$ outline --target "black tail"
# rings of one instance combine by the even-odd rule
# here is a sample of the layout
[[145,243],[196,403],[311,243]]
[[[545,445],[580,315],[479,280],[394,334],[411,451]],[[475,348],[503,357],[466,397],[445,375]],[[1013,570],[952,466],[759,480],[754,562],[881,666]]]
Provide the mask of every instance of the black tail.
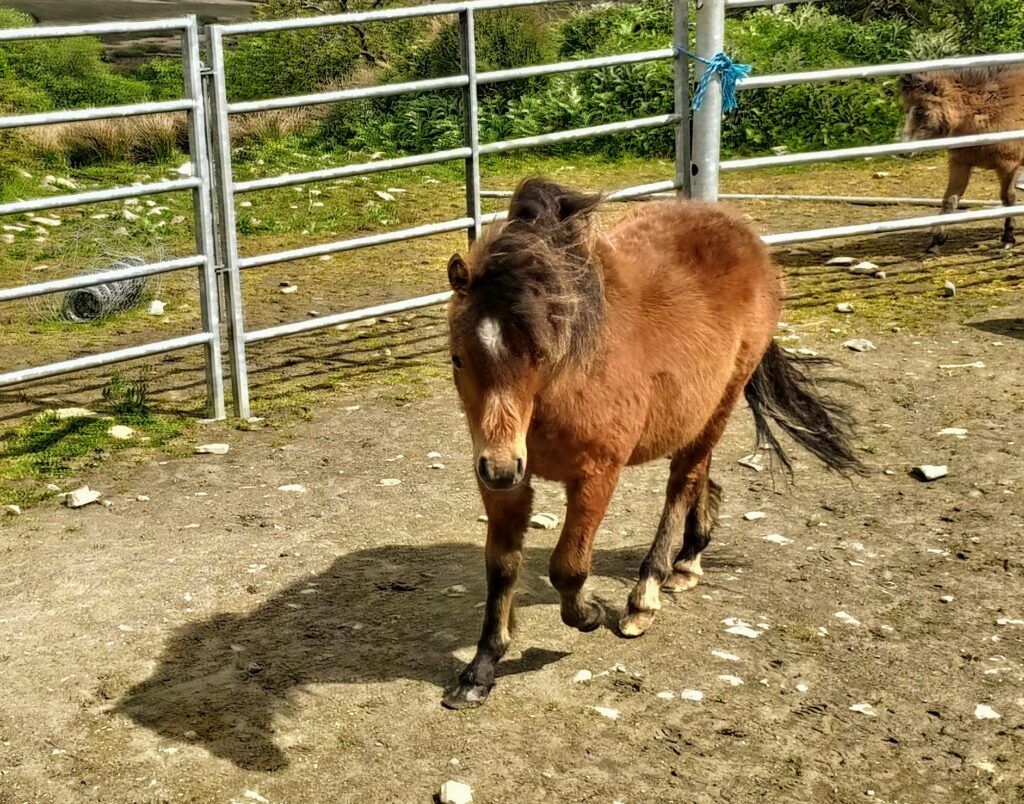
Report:
[[768,425],[771,419],[800,444],[820,459],[827,467],[844,475],[866,474],[866,468],[854,453],[851,444],[853,433],[853,417],[844,405],[820,393],[813,378],[803,370],[802,365],[828,364],[826,359],[797,358],[786,353],[774,341],[764,355],[761,362],[745,388],[745,395],[753,414],[759,444],[767,444],[787,470],[791,472],[791,463],[782,446]]

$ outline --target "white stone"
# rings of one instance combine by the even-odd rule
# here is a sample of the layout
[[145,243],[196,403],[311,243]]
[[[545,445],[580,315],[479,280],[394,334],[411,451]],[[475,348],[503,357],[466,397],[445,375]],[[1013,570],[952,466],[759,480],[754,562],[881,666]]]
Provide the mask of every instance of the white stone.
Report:
[[919,479],[926,481],[931,481],[943,478],[948,475],[948,467],[945,465],[928,465],[926,464],[913,467],[912,474]]
[[871,717],[875,717],[878,715],[869,703],[858,703],[849,707],[850,711],[860,713]]
[[277,490],[282,492],[289,493],[304,494],[307,490],[304,485],[295,483],[296,484],[287,484],[277,487]]
[[594,706],[593,710],[602,716],[616,721],[620,716],[620,712],[617,709],[600,706]]
[[762,537],[762,540],[785,546],[792,543],[793,540],[785,537],[779,534],[769,534]]
[[61,221],[59,218],[49,217],[32,216],[27,219],[31,222],[42,226],[53,227],[57,227],[61,225]]
[[845,341],[842,345],[850,350],[858,352],[865,352],[875,350],[876,347],[872,341],[860,338],[862,339],[852,339]]
[[853,266],[857,261],[855,258],[843,256],[836,256],[827,261],[825,265],[832,266]]
[[258,804],[270,804],[269,800],[256,791],[250,790],[246,790],[243,795],[244,798],[258,802]]
[[835,305],[835,311],[839,313],[853,313],[854,309],[852,303],[848,302],[841,302]]
[[943,369],[974,368],[985,368],[986,364],[981,361],[975,361],[975,362],[959,364],[939,364],[938,368]]
[[974,715],[976,719],[998,719],[1002,716],[998,712],[989,706],[984,704],[979,704],[975,706]]
[[581,669],[572,677],[572,683],[583,683],[591,681],[593,677],[593,673],[589,670],[585,669]]
[[833,617],[843,623],[852,626],[857,626],[861,625],[860,621],[855,618],[846,612],[841,610],[835,613]]
[[130,439],[134,436],[135,432],[132,428],[122,425],[113,425],[107,430],[107,434],[112,438],[116,440],[126,440]]
[[743,680],[739,677],[734,675],[723,674],[718,676],[718,679],[732,686],[739,686],[743,684]]
[[297,285],[290,284],[279,287],[279,292],[286,295],[296,293],[298,289]]
[[378,190],[374,194],[379,198],[385,201],[391,202],[395,201],[395,197],[391,194],[387,192]]
[[473,801],[472,790],[469,785],[462,782],[452,780],[448,780],[441,785],[439,796],[440,804],[469,804]]
[[766,517],[766,513],[759,511],[749,511],[743,515],[745,520],[750,521],[754,521],[762,519]]
[[741,465],[759,472],[763,471],[765,467],[763,463],[762,458],[759,454],[750,454],[743,457],[737,461]]
[[445,464],[440,462],[436,462],[429,464],[428,468],[435,470],[445,470]]
[[65,505],[70,508],[79,508],[99,500],[102,495],[102,492],[90,488],[86,485],[83,486],[67,494],[64,499]]
[[152,316],[160,316],[164,315],[166,303],[159,300],[152,300],[148,309],[148,314]]
[[229,444],[219,443],[211,443],[198,446],[194,451],[198,454],[221,455],[227,454],[230,448]]
[[431,451],[427,453],[426,457],[431,460],[438,459],[442,458],[442,453],[435,451]]
[[401,482],[401,480],[396,478],[385,478],[380,481],[380,486],[390,487],[399,485]]
[[457,584],[446,588],[441,592],[447,596],[452,597],[464,596],[467,592],[467,587],[461,584]]
[[537,513],[532,516],[530,520],[530,525],[532,528],[549,530],[557,527],[559,519],[555,515],[548,513]]
[[3,510],[6,514],[11,515],[19,515],[22,513],[22,509],[17,505],[13,504],[3,505]]
[[968,430],[964,428],[952,427],[944,428],[936,433],[939,436],[953,436],[962,439],[968,434]]
[[695,701],[702,701],[704,698],[704,693],[701,691],[693,689],[684,689],[680,694],[680,698],[684,700]]
[[732,662],[740,662],[740,657],[734,654],[717,650],[712,650],[711,655],[719,659]]
[[951,595],[944,595],[939,597],[939,601],[943,603],[951,603],[955,601],[955,597]]
[[47,491],[58,493],[61,491],[61,488],[55,484],[51,483],[46,486]]
[[150,497],[146,495],[137,495],[136,500],[140,502],[146,502],[150,501]]
[[945,297],[950,298],[956,296],[956,285],[952,281],[946,280],[943,285],[943,292]]
[[801,693],[805,693],[809,691],[809,688],[807,684],[801,682],[796,684],[795,687],[796,691]]
[[850,273],[859,274],[873,274],[880,270],[878,265],[869,261],[863,261],[852,265],[849,269]]
[[193,166],[190,161],[184,163],[175,169],[175,172],[182,176],[189,177],[193,176]]
[[1002,618],[998,618],[995,623],[1000,626],[1024,626],[1024,619]]
[[762,632],[752,628],[748,625],[744,624],[737,624],[726,629],[725,633],[741,636],[752,639],[759,637]]
[[99,414],[86,408],[76,407],[71,407],[67,408],[55,409],[55,418],[60,421],[77,418],[99,418]]
[[671,700],[675,698],[675,693],[670,691],[659,691],[656,695],[657,698],[665,700]]

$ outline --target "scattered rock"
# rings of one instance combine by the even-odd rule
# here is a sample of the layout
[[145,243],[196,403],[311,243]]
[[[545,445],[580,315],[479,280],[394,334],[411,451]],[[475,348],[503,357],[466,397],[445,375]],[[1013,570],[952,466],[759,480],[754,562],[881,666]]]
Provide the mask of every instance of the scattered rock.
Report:
[[845,624],[852,626],[860,626],[861,622],[846,612],[841,610],[833,614],[834,618]]
[[136,500],[140,502],[146,502],[150,501],[150,497],[146,495],[137,495]]
[[90,488],[86,485],[83,486],[67,494],[64,498],[65,505],[70,508],[79,508],[99,500],[102,495],[102,492]]
[[12,504],[7,504],[9,505],[4,505],[2,509],[6,515],[12,515],[14,516],[21,515],[22,509],[18,505]]
[[286,295],[296,293],[298,289],[297,285],[289,283],[282,283],[279,287],[279,292]]
[[889,177],[891,174],[886,171],[877,171],[872,174],[873,178],[877,179]]
[[1003,626],[1024,626],[1024,619],[1002,618],[998,618],[996,621],[996,625]]
[[453,597],[464,596],[467,592],[467,587],[461,584],[457,584],[446,588],[441,592],[446,596]]
[[998,719],[1002,716],[998,712],[988,705],[983,704],[979,704],[975,706],[974,715],[976,719]]
[[380,481],[380,486],[390,487],[399,485],[401,482],[401,480],[396,478],[385,478]]
[[955,598],[953,595],[944,595],[939,597],[939,601],[943,603],[950,603],[954,602]]
[[211,443],[198,446],[195,450],[195,454],[223,455],[228,454],[230,447],[228,444],[220,443]]
[[572,683],[583,683],[591,681],[593,678],[593,673],[589,670],[585,669],[581,669],[572,677]]
[[148,314],[152,316],[160,316],[164,315],[166,303],[162,301],[153,299],[151,302],[148,309]]
[[656,695],[657,698],[665,700],[671,700],[675,698],[675,693],[670,691],[659,691]]
[[973,368],[986,368],[985,362],[979,361],[961,364],[940,364],[937,368],[944,369]]
[[801,682],[796,684],[795,687],[796,691],[801,693],[805,693],[809,691],[809,688],[807,684]]
[[376,196],[381,199],[388,202],[395,202],[395,197],[391,193],[384,191],[376,190],[378,191],[374,191]]
[[880,267],[875,263],[868,261],[862,261],[850,266],[849,271],[852,274],[874,274],[880,270]]
[[854,308],[851,302],[841,302],[835,305],[835,312],[848,314],[854,312]]
[[470,804],[473,800],[471,787],[467,784],[458,781],[448,780],[441,785],[439,796],[439,800],[440,804]]
[[259,804],[270,804],[269,800],[256,791],[250,790],[246,790],[243,795],[244,798],[255,801]]
[[719,659],[727,661],[736,662],[740,662],[740,657],[734,654],[717,650],[712,650],[711,655]]
[[750,521],[754,521],[762,519],[766,517],[766,513],[759,511],[749,511],[743,515],[745,520]]
[[620,712],[616,709],[600,706],[594,706],[593,710],[602,716],[616,721],[620,716]]
[[779,534],[769,534],[762,537],[762,540],[784,546],[792,543],[793,540],[785,537]]
[[442,453],[436,451],[432,451],[427,453],[426,457],[431,460],[438,459],[442,458]]
[[877,349],[873,342],[867,339],[852,339],[844,342],[842,345],[850,350],[858,352],[867,352]]
[[[725,633],[735,635],[741,636],[752,639],[758,638],[763,632],[753,628],[748,624],[738,619],[734,624],[725,629]],[[728,618],[726,624],[732,621],[736,618]]]
[[130,439],[134,436],[135,432],[132,428],[122,425],[113,425],[107,430],[107,434],[112,438],[116,440],[126,440]]
[[837,256],[830,259],[826,262],[826,266],[842,266],[840,267],[852,266],[858,262],[855,258],[843,256]]
[[718,676],[718,679],[732,686],[738,686],[743,685],[743,681],[740,677],[733,675],[724,674]]
[[871,705],[867,703],[858,703],[849,707],[850,711],[860,713],[872,717],[877,717],[877,714]]
[[489,520],[488,516],[486,514],[482,514],[477,517],[477,521],[480,522],[488,522]]
[[38,225],[43,226],[51,227],[51,228],[60,226],[62,222],[59,218],[49,217],[42,217],[34,216],[28,218],[29,221]]
[[952,436],[961,439],[965,438],[968,433],[968,429],[953,427],[948,428],[944,428],[936,433],[939,436]]
[[50,483],[46,485],[46,490],[50,492],[59,493],[61,490],[61,488],[55,484]]
[[947,476],[949,468],[945,465],[921,465],[913,467],[911,474],[919,480],[928,481],[936,480]]
[[440,462],[436,462],[429,464],[428,468],[435,470],[445,470],[445,464]]
[[57,420],[60,421],[77,418],[100,418],[99,414],[86,408],[76,407],[63,408],[56,409],[54,413]]
[[191,177],[193,174],[193,165],[189,160],[174,170],[178,174],[185,177]]
[[943,285],[943,295],[948,298],[954,297],[957,291],[956,286],[952,281],[946,280]]
[[748,468],[752,469],[757,472],[762,472],[765,468],[761,454],[749,454],[738,460],[739,464]]
[[287,484],[277,487],[277,490],[282,492],[289,493],[304,494],[307,490],[305,486],[301,484],[293,483],[295,484]]
[[874,278],[881,279],[887,279],[887,272],[883,270],[879,270],[873,274]]
[[704,693],[701,691],[693,689],[684,689],[680,694],[680,699],[691,701],[702,701],[704,698]]
[[549,530],[557,527],[559,519],[555,515],[548,513],[537,513],[532,516],[530,520],[530,525],[532,528]]

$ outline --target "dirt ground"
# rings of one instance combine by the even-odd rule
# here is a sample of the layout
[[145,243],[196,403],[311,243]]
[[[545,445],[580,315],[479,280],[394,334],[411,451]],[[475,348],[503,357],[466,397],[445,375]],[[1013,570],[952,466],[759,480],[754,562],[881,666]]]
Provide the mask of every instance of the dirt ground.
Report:
[[[714,474],[725,489],[723,518],[706,555],[704,584],[667,602],[647,636],[626,642],[609,627],[584,635],[561,626],[555,594],[543,576],[556,531],[530,531],[515,642],[486,708],[454,713],[440,708],[441,693],[473,651],[484,597],[481,508],[473,482],[468,437],[445,371],[444,324],[436,311],[363,332],[327,333],[282,343],[254,394],[266,401],[279,374],[299,375],[315,402],[303,416],[276,414],[251,431],[220,423],[198,427],[194,442],[227,441],[227,456],[124,454],[65,483],[89,482],[112,504],[71,511],[50,500],[0,524],[0,802],[195,802],[429,801],[447,778],[468,782],[477,802],[567,801],[1004,802],[1024,800],[1024,471],[1020,459],[1024,427],[1022,258],[995,250],[998,224],[958,231],[940,268],[918,260],[923,235],[807,247],[780,255],[793,281],[782,343],[837,359],[831,376],[860,382],[861,387],[834,386],[855,408],[870,476],[850,482],[829,474],[800,453],[794,480],[740,466],[754,439],[747,412],[739,409],[716,455]],[[626,472],[598,538],[591,584],[615,623],[657,522],[668,466],[658,463]],[[839,251],[873,259],[891,273],[884,281],[821,269],[825,257]],[[562,490],[541,482],[535,509],[562,515]],[[918,463],[949,465],[948,477],[924,484],[907,473]],[[771,220],[771,207],[751,206],[751,215],[775,231],[819,222]],[[871,338],[878,350],[856,354],[841,346],[848,337]],[[961,290],[954,299],[939,299],[942,275],[955,275]],[[761,633],[755,639],[726,632],[733,617]],[[363,377],[315,395],[331,375]],[[853,300],[854,315],[832,312],[837,300]],[[950,426],[967,429],[965,438],[937,434]],[[594,679],[572,683],[582,668]],[[618,710],[613,721],[593,707]]]

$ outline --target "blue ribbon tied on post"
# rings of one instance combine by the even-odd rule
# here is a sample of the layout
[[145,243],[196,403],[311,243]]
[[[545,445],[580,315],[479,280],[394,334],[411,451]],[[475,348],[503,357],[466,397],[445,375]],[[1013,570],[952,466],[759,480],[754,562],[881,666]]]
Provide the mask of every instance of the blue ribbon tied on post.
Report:
[[722,95],[722,113],[730,112],[737,107],[735,90],[736,82],[746,77],[752,72],[752,66],[748,64],[736,63],[725,52],[719,52],[710,59],[704,58],[683,48],[676,46],[676,51],[703,63],[707,66],[697,85],[691,104],[691,108],[696,111],[701,107],[711,81],[717,74],[720,80]]

